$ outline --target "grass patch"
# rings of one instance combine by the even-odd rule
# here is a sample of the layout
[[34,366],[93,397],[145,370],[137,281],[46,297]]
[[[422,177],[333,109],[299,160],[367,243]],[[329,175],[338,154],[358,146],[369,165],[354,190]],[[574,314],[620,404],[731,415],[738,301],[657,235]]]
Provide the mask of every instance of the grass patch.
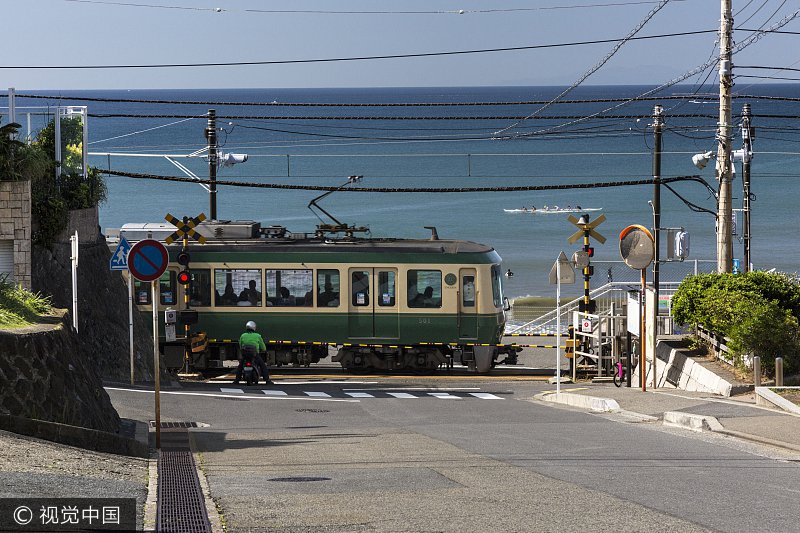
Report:
[[33,293],[8,281],[7,276],[2,276],[0,280],[0,328],[15,328],[22,327],[39,322],[41,317],[52,314],[53,310],[49,297],[44,297],[37,293]]

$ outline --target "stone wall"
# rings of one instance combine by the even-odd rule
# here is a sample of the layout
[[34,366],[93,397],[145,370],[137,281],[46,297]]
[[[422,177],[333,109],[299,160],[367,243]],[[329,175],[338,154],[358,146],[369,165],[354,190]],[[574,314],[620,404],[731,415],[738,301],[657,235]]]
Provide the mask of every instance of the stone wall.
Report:
[[14,262],[13,281],[27,289],[31,289],[31,193],[29,181],[0,181],[0,240],[14,240]]
[[18,330],[0,330],[0,413],[15,416],[84,427],[114,433],[119,429],[120,419],[103,387],[100,376],[93,364],[79,353],[78,341],[66,317],[56,317],[53,324],[38,325]]
[[[128,292],[127,285],[120,273],[109,269],[110,251],[103,236],[99,235],[93,243],[80,243],[78,274],[78,334],[77,344],[80,354],[96,368],[103,379],[127,383],[130,379]],[[53,244],[51,249],[35,246],[33,250],[33,266],[32,279],[34,291],[50,296],[55,307],[72,310],[70,242]],[[138,311],[134,310],[134,372],[136,381],[153,381],[153,351],[151,326],[147,320],[143,319]],[[167,375],[162,372],[163,379],[168,380]]]

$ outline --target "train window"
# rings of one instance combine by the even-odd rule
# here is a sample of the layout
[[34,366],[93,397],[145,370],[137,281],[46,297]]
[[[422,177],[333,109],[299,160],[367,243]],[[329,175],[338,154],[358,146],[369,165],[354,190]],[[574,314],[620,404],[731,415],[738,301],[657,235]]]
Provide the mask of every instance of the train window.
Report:
[[351,274],[351,284],[352,304],[355,306],[366,306],[370,305],[369,292],[369,271],[353,271]]
[[442,275],[440,270],[408,270],[408,306],[412,308],[441,308],[442,282]]
[[499,265],[492,265],[491,269],[493,302],[495,307],[501,307],[502,303],[502,289],[501,278],[502,280],[501,270]]
[[304,306],[306,301],[311,299],[313,294],[313,275],[312,270],[302,269],[284,269],[280,270],[266,270],[265,286],[267,293],[267,305],[272,306]]
[[390,307],[395,305],[396,285],[396,275],[394,271],[378,271],[378,282],[379,306],[386,306]]
[[475,307],[475,276],[471,275],[464,275],[462,278],[462,307]]
[[211,273],[210,269],[190,269],[191,280],[189,284],[190,292],[190,305],[200,307],[211,306]]
[[214,269],[215,306],[262,306],[261,279],[261,271],[257,269]]
[[328,269],[319,269],[317,272],[317,307],[338,307],[340,303],[340,274],[338,270]]
[[177,303],[176,290],[175,291],[176,283],[176,276],[175,272],[165,272],[159,280],[160,303],[163,305],[173,305]]
[[145,282],[134,279],[134,293],[135,303],[138,305],[151,305],[151,286],[149,282]]

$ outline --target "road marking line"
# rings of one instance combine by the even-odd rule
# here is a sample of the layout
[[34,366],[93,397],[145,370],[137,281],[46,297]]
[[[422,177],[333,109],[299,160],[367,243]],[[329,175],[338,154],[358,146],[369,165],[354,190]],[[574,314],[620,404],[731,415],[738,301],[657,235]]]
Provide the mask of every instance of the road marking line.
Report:
[[[354,403],[358,403],[361,401],[356,399],[332,398],[316,398],[277,396],[266,396],[246,395],[244,398],[254,400],[283,400],[306,401],[341,402]],[[167,391],[162,390],[159,394],[166,395],[180,395],[219,398],[243,398],[242,396],[234,394],[221,394],[215,393]],[[154,390],[147,390],[127,388],[109,387],[104,387],[105,390],[113,390],[127,392],[133,392],[149,394],[154,394]]]
[[330,397],[330,395],[324,392],[314,391],[304,391],[305,394],[312,397]]
[[452,395],[448,393],[438,393],[435,392],[431,393],[427,393],[428,395],[433,396],[440,399],[453,399],[460,400],[461,398],[462,397]]
[[314,385],[325,384],[377,384],[377,381],[359,381],[337,380],[301,380],[281,379],[281,384],[299,385],[300,384],[308,385],[310,384]]
[[374,398],[374,396],[370,394],[361,392],[345,392],[345,394],[354,398]]
[[455,391],[476,390],[480,390],[480,387],[387,387],[383,388],[343,388],[342,391],[380,391],[399,390],[426,391],[430,390],[439,391]]
[[413,398],[415,399],[419,397],[412,395],[414,394],[399,392],[390,392],[386,393],[396,398],[410,399]]
[[244,394],[245,391],[241,389],[233,388],[227,388],[221,387],[219,392],[228,393]]
[[268,396],[287,396],[289,395],[285,392],[280,390],[266,390],[262,389],[263,394],[267,395]]
[[495,395],[490,393],[484,393],[480,392],[478,393],[467,393],[469,394],[476,397],[481,399],[498,400],[503,400],[504,398]]

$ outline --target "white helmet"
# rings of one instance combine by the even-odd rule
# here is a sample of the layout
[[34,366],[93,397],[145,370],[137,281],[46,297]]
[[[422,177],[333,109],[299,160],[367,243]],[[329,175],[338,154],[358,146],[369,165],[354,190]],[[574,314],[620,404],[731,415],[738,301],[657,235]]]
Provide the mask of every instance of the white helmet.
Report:
[[248,321],[246,324],[246,329],[251,331],[255,331],[256,329],[256,323],[253,321]]

